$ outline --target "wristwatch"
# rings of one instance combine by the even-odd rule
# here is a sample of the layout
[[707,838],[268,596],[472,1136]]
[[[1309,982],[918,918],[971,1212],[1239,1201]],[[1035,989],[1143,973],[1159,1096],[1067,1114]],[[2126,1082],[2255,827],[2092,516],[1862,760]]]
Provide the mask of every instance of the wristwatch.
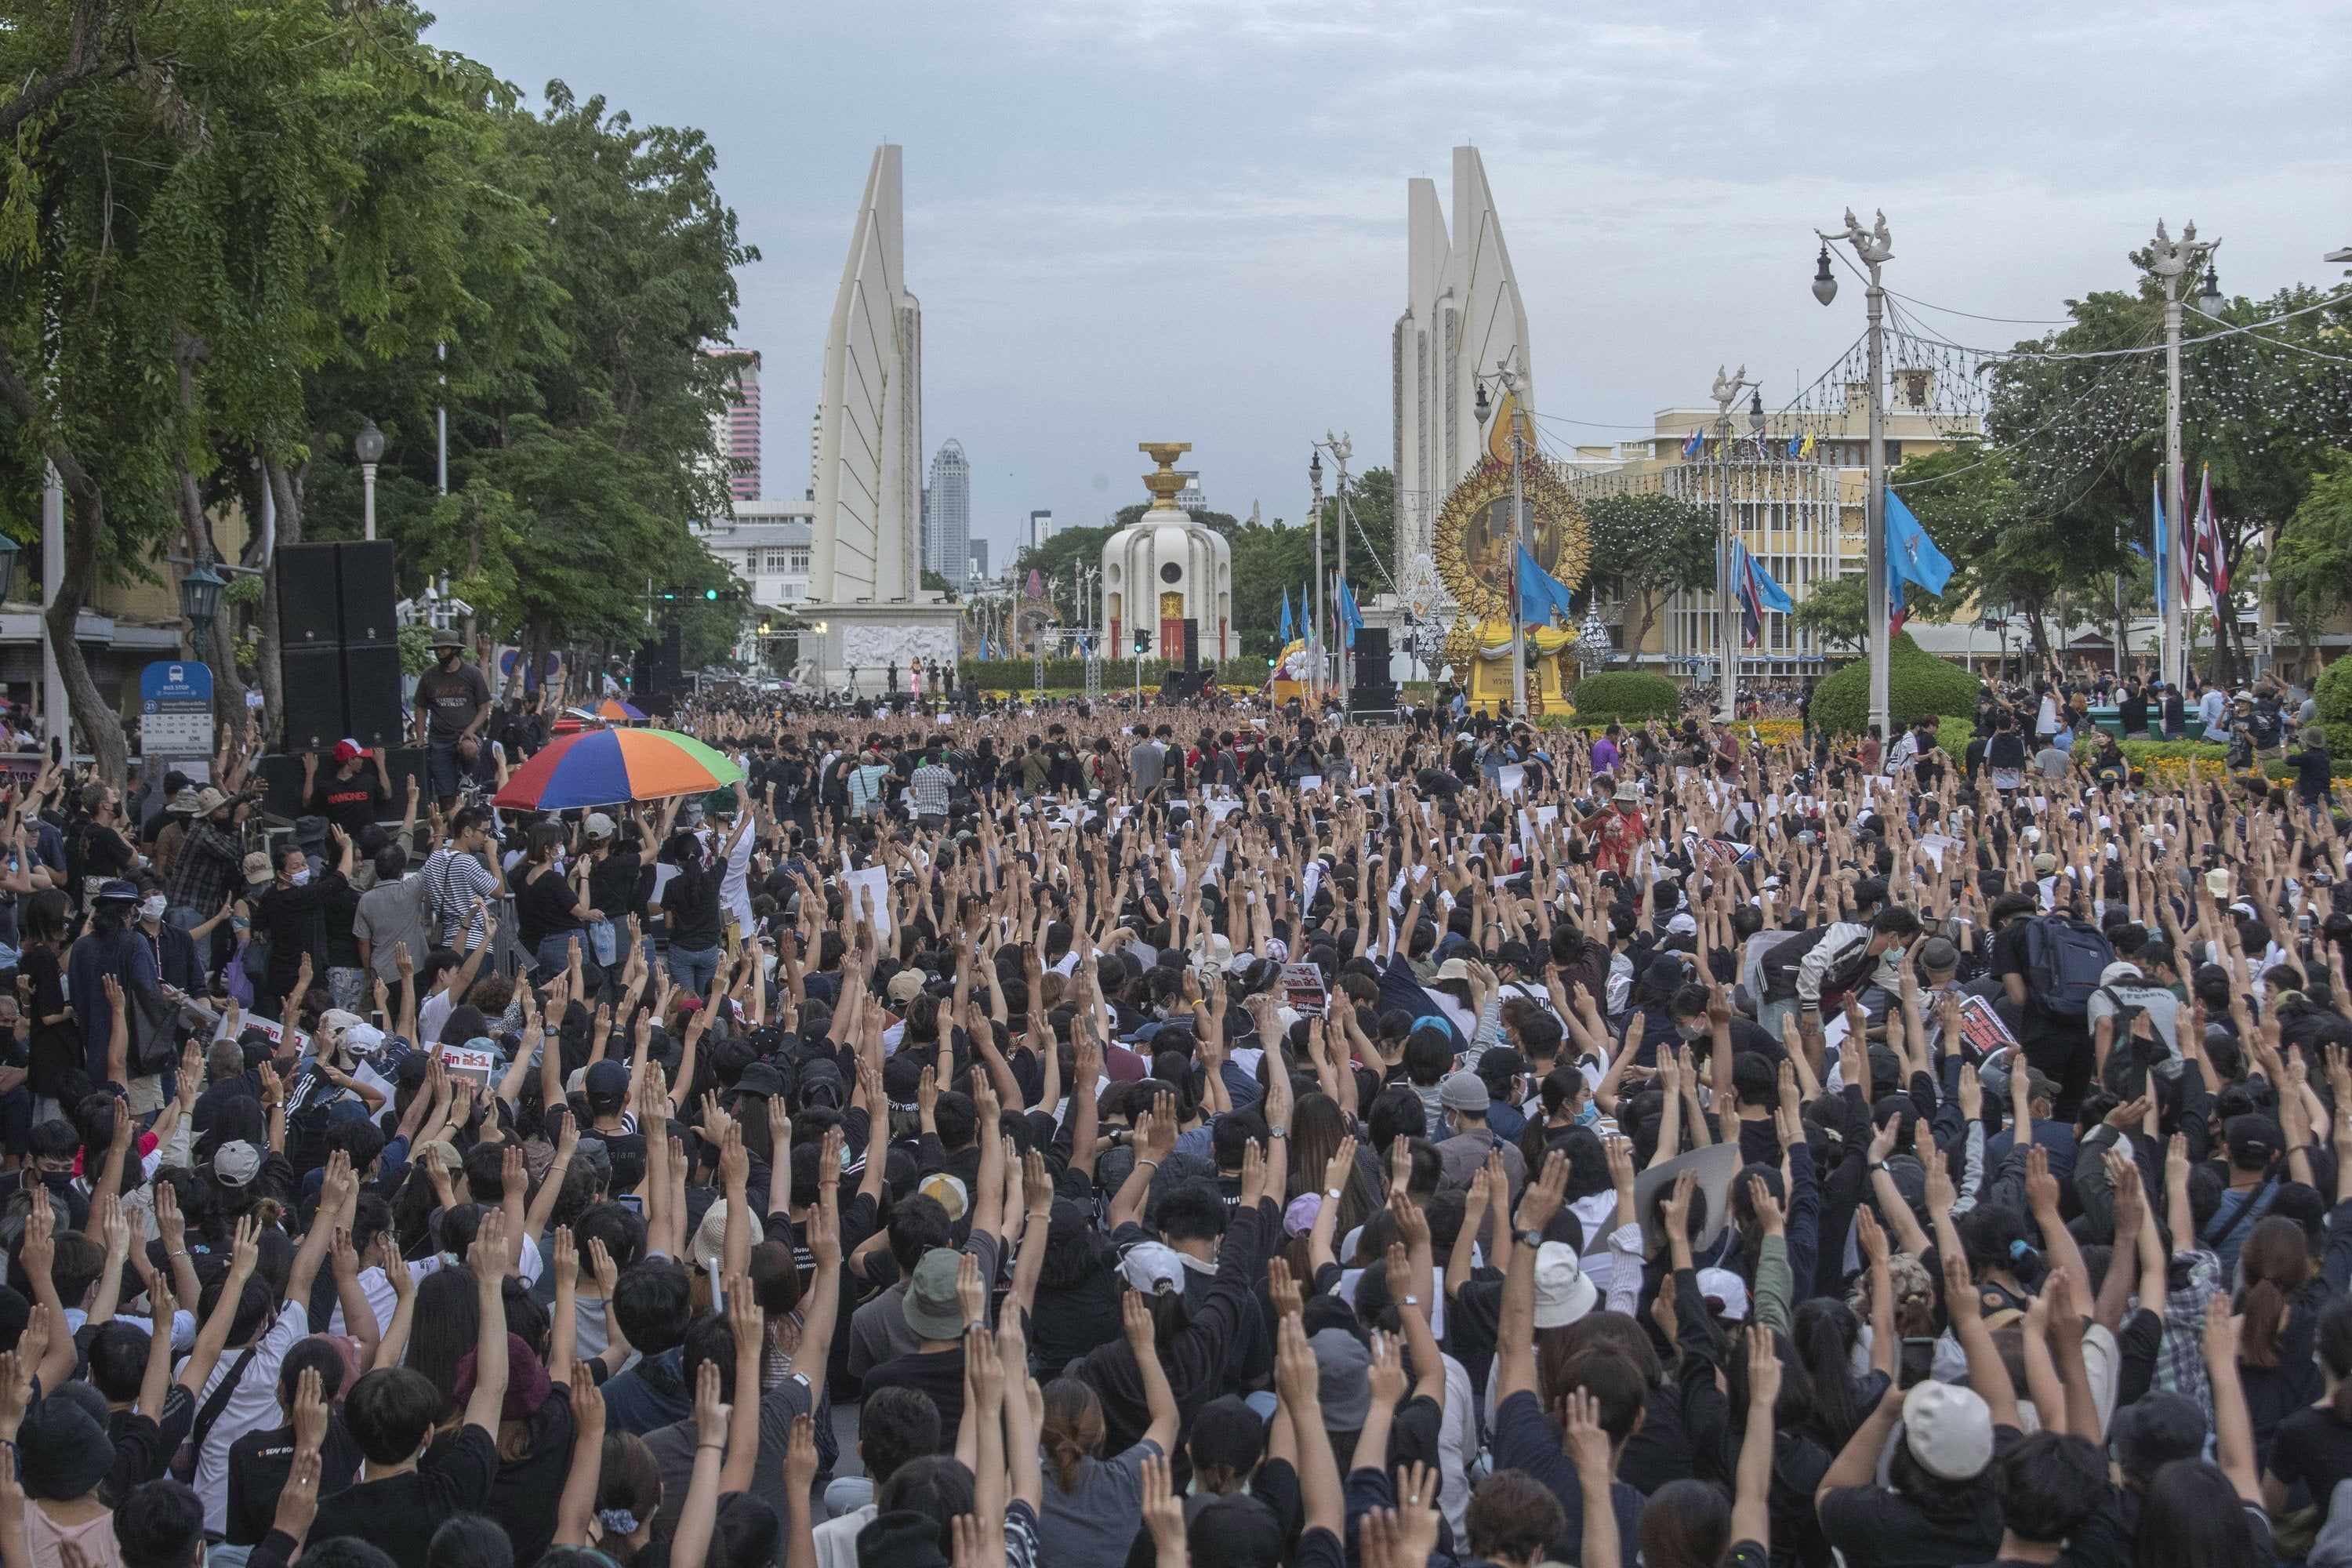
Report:
[[1542,1233],[1535,1229],[1524,1229],[1517,1233],[1519,1241],[1532,1248],[1539,1249],[1544,1240]]
[[1268,1129],[1271,1139],[1286,1139],[1286,1124],[1274,1124]]

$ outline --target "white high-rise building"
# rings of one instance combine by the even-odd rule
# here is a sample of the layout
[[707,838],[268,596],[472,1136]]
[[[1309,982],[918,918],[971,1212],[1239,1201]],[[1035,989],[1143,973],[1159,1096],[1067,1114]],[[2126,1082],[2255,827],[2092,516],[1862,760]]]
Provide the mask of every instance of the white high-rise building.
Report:
[[943,443],[932,459],[926,493],[925,567],[954,584],[968,560],[970,533],[970,466],[959,441],[951,437]]
[[1050,510],[1036,510],[1028,515],[1028,526],[1025,542],[1029,549],[1040,549],[1053,537],[1055,531],[1054,516]]
[[1403,582],[1414,557],[1431,552],[1434,519],[1452,488],[1498,445],[1507,453],[1512,401],[1497,396],[1483,426],[1475,412],[1477,378],[1509,358],[1527,377],[1531,405],[1533,381],[1528,322],[1480,155],[1474,146],[1454,149],[1452,236],[1432,180],[1414,178],[1408,186],[1408,296],[1392,334],[1394,465],[1400,556],[1392,568]]

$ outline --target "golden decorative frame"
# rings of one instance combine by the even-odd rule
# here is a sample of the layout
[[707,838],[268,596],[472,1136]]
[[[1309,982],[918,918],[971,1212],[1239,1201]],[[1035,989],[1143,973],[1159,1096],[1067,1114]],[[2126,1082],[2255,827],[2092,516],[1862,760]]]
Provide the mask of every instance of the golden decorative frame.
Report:
[[[1467,531],[1473,519],[1498,500],[1508,499],[1512,484],[1511,464],[1489,457],[1462,479],[1446,497],[1433,526],[1433,555],[1437,571],[1465,616],[1474,622],[1506,619],[1510,612],[1509,602],[1472,571],[1464,552]],[[1590,531],[1580,507],[1549,467],[1541,462],[1525,462],[1520,470],[1521,491],[1532,511],[1538,531],[1550,531],[1559,544],[1550,574],[1571,590],[1583,582],[1591,558]]]

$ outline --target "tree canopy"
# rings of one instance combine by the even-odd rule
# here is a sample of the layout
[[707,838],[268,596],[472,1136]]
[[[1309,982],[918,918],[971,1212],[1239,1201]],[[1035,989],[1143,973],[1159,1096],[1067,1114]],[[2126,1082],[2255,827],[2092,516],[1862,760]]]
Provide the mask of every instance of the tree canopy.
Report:
[[[358,535],[360,485],[350,438],[372,417],[389,443],[377,485],[379,533],[395,542],[405,592],[446,570],[488,634],[529,644],[644,635],[646,576],[699,586],[719,570],[688,526],[726,504],[713,416],[724,407],[729,363],[704,351],[733,329],[734,267],[752,258],[716,187],[714,153],[698,132],[647,127],[551,83],[539,110],[475,62],[421,42],[425,16],[410,4],[347,6],[323,0],[63,0],[19,7],[0,40],[0,508],[29,520],[45,462],[56,468],[70,498],[66,574],[48,619],[77,721],[110,777],[124,771],[124,739],[71,634],[98,584],[147,575],[166,543],[190,557],[215,548],[212,520],[232,504],[254,516],[267,484],[277,504],[278,542]],[[277,708],[275,590],[233,595],[207,648],[228,714],[243,716],[236,651],[253,630],[270,722]],[[432,409],[449,407],[449,495],[437,493]]]

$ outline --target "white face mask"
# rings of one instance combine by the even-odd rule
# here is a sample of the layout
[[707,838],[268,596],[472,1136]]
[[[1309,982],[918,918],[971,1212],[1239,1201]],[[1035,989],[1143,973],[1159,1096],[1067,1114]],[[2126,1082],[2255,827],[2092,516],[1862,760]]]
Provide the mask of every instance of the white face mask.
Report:
[[307,866],[294,871],[289,878],[290,884],[298,887],[307,884],[310,879],[310,871]]
[[166,900],[162,895],[153,895],[145,900],[141,906],[142,917],[150,921],[159,921],[163,917],[166,908]]

